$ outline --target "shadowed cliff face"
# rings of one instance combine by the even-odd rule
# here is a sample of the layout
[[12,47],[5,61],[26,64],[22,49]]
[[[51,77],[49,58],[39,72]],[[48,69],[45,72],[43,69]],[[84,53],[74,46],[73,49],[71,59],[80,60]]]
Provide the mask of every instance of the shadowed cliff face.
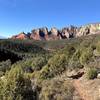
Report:
[[69,27],[65,27],[60,30],[59,30],[56,28],[55,27],[51,28],[51,29],[49,32],[47,27],[35,29],[33,29],[30,33],[26,34],[23,32],[17,35],[13,36],[12,35],[12,39],[26,39],[41,40],[52,40],[65,39],[78,37],[83,36],[95,34],[99,34],[100,32],[100,25],[99,23],[97,24],[91,24],[79,27],[72,26],[72,25]]
[[22,58],[20,57],[18,57],[18,55],[13,53],[9,51],[3,50],[0,49],[0,61],[5,61],[9,59],[10,59],[12,64],[20,60],[22,60]]

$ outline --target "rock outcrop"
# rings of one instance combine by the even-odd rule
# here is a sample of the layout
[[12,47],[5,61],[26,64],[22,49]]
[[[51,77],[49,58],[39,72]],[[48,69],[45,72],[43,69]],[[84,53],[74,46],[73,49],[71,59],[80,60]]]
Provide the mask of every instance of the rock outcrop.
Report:
[[12,39],[27,39],[28,38],[27,34],[26,34],[23,32],[17,35],[13,36],[12,35]]
[[98,23],[94,24],[90,24],[83,26],[79,28],[78,29],[76,36],[78,37],[83,36],[95,34],[100,34],[100,24]]
[[28,39],[39,40],[53,40],[66,39],[78,37],[89,35],[96,34],[100,34],[100,24],[98,23],[94,24],[89,24],[84,26],[78,27],[72,26],[63,28],[60,30],[59,30],[56,28],[55,27],[51,28],[51,29],[49,32],[47,27],[35,29],[32,30],[31,33],[26,34],[23,32],[17,35],[13,36],[12,35],[12,39],[26,39],[30,38]]
[[33,30],[32,31],[32,32],[30,36],[31,39],[36,40],[40,40],[39,31],[39,29],[35,29]]
[[67,73],[67,77],[73,79],[78,79],[84,75],[84,71],[80,71],[76,72],[77,71],[72,71]]
[[48,35],[48,40],[56,40],[60,39],[59,32],[58,34],[58,29],[54,27],[52,28],[51,29]]
[[31,34],[30,37],[31,39],[36,40],[46,40],[48,37],[48,30],[45,26],[44,28],[34,29],[33,29]]

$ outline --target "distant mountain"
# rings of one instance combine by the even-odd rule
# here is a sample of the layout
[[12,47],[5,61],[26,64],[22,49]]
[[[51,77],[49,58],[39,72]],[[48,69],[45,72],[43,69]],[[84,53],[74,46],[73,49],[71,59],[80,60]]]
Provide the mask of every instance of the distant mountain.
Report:
[[6,37],[2,36],[0,36],[0,39],[6,39]]
[[4,37],[0,36],[0,40],[1,39]]
[[72,25],[69,27],[65,27],[60,30],[61,29],[54,28],[56,27],[51,28],[50,32],[47,27],[42,28],[34,29],[29,33],[25,34],[27,33],[21,32],[20,34],[10,37],[13,39],[26,39],[41,40],[54,40],[63,39],[74,38],[82,36],[90,35],[95,34],[100,34],[100,23],[96,23],[92,24],[88,24],[83,26],[77,27]]

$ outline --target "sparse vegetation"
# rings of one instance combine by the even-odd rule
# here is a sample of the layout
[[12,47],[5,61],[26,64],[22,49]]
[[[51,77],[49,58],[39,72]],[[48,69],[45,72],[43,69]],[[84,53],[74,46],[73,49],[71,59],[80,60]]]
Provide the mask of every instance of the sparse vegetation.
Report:
[[97,70],[94,68],[89,68],[87,72],[87,78],[89,79],[93,79],[97,77]]
[[[74,91],[73,87],[69,81],[61,80],[60,77],[63,74],[68,70],[69,71],[78,70],[83,69],[84,67],[88,69],[87,73],[87,77],[88,79],[92,79],[96,78],[97,74],[97,72],[96,68],[100,65],[99,60],[100,62],[100,56],[96,56],[94,53],[94,49],[95,50],[99,52],[99,47],[100,35],[95,36],[95,35],[86,37],[79,38],[75,38],[70,40],[48,41],[43,41],[23,40],[0,40],[0,100],[28,100],[33,100],[33,98],[38,98],[41,100],[71,100],[73,96],[73,91]],[[95,67],[95,69],[91,67],[90,70],[89,68],[90,64],[93,63]],[[59,79],[55,78],[59,77]]]
[[59,79],[52,79],[54,80],[46,81],[45,82],[42,87],[43,87],[39,96],[39,99],[42,100],[72,100],[73,98],[73,96],[74,88],[70,82],[66,80],[66,81]]
[[50,59],[45,67],[44,66],[40,72],[40,77],[46,79],[47,78],[51,78],[55,76],[60,74],[66,70],[66,62],[65,64],[66,59],[65,55],[61,54],[63,55],[58,56],[60,55],[56,55]]
[[0,79],[0,99],[3,100],[28,100],[33,99],[33,95],[34,95],[32,92],[31,82],[30,79],[29,79],[25,77],[23,72],[21,68],[17,66],[14,68],[13,68],[8,72],[7,72],[5,76],[4,75],[2,79]]

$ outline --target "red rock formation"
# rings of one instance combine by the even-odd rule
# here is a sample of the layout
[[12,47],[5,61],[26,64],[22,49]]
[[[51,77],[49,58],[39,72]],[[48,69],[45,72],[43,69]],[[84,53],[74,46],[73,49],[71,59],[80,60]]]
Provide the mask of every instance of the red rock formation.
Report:
[[53,27],[53,29],[52,27],[48,35],[48,38],[49,36],[48,40],[56,40],[60,39],[60,34],[59,36],[57,28]]
[[32,32],[30,38],[36,40],[48,40],[48,30],[45,26],[44,28],[41,28],[32,30]]
[[34,40],[40,40],[39,33],[39,29],[36,29],[32,30],[32,32],[30,38]]
[[17,35],[13,36],[12,35],[12,39],[27,39],[27,38],[35,40],[52,40],[65,39],[77,37],[89,35],[96,34],[100,34],[100,24],[91,24],[87,25],[79,27],[72,26],[63,28],[60,30],[59,30],[56,28],[55,27],[51,28],[51,29],[49,32],[47,27],[35,29],[33,29],[31,33],[26,34],[23,32]]
[[27,39],[28,38],[26,34],[23,32],[19,34],[12,37],[12,39]]

